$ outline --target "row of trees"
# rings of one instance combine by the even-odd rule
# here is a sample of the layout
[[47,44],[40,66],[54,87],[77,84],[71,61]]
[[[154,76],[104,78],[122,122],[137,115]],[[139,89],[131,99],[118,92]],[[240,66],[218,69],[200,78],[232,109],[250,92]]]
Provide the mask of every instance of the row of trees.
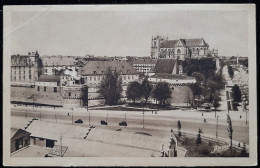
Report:
[[225,86],[225,81],[222,75],[222,73],[216,73],[210,77],[206,78],[202,73],[197,72],[193,72],[192,75],[192,76],[196,78],[196,83],[195,83],[191,85],[191,89],[193,93],[193,101],[196,97],[198,100],[202,100],[202,102],[212,103],[212,104],[215,109],[215,113],[220,104],[219,102],[221,101],[220,92]]
[[[128,86],[126,93],[128,100],[132,100],[135,103],[136,100],[139,100],[144,99],[146,104],[150,97],[154,98],[154,99],[158,100],[160,105],[166,105],[167,103],[167,99],[171,99],[171,94],[172,92],[168,83],[164,82],[159,82],[155,87],[149,82],[147,78],[145,78],[142,83],[136,82],[138,81],[131,82]],[[98,91],[101,97],[104,97],[105,101],[105,104],[109,105],[113,105],[117,104],[121,96],[123,90],[122,87],[122,80],[118,71],[116,70],[112,71],[111,68],[108,68],[105,75],[104,79],[101,82],[101,84]]]
[[141,100],[142,98],[145,99],[145,103],[147,103],[148,99],[151,97],[157,100],[157,102],[158,100],[160,105],[166,105],[167,103],[166,104],[167,99],[171,98],[171,94],[172,92],[168,83],[164,82],[159,82],[154,88],[148,80],[149,79],[145,78],[142,83],[140,83],[136,81],[130,83],[128,87],[126,92],[126,96],[128,99],[129,100],[133,100],[134,104],[136,100]]

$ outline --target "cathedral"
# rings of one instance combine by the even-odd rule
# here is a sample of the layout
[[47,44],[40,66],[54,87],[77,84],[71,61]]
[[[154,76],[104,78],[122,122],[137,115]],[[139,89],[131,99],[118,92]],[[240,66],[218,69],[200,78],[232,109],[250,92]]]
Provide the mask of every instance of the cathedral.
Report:
[[152,37],[151,52],[151,58],[154,59],[176,59],[183,60],[186,58],[198,58],[207,57],[210,52],[209,49],[209,45],[205,41],[203,38],[188,39],[170,40],[166,39],[160,36],[155,36],[157,37]]

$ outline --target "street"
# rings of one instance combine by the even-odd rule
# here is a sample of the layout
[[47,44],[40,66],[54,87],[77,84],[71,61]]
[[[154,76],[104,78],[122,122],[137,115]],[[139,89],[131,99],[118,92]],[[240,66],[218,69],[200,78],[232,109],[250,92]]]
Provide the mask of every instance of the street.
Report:
[[[12,127],[25,127],[29,120],[35,117],[43,121],[71,124],[78,119],[84,120],[82,126],[88,126],[90,120],[90,124],[100,128],[114,130],[121,128],[125,131],[132,132],[136,132],[141,131],[146,132],[154,136],[164,137],[169,133],[171,129],[177,129],[177,121],[180,120],[182,126],[180,130],[197,134],[199,128],[202,128],[204,136],[216,137],[216,119],[214,118],[215,114],[213,111],[209,112],[203,112],[203,117],[201,112],[190,110],[183,110],[179,109],[170,111],[158,111],[157,114],[150,112],[145,112],[143,117],[142,111],[119,111],[97,110],[76,109],[73,111],[68,109],[38,108],[33,109],[32,107],[13,107],[11,113]],[[249,124],[245,124],[245,113],[234,111],[229,113],[232,119],[233,131],[233,141],[249,144]],[[223,111],[219,111],[217,116],[220,116],[218,120],[218,137],[228,140],[229,139],[227,129],[226,116],[227,112]],[[124,121],[126,117],[127,127],[123,127],[118,126],[118,123]],[[106,120],[106,116],[107,118],[108,125],[106,126],[100,124],[100,120]],[[144,120],[144,130],[143,127],[143,118]],[[239,114],[243,117],[240,119]],[[205,117],[206,122],[203,121]]]

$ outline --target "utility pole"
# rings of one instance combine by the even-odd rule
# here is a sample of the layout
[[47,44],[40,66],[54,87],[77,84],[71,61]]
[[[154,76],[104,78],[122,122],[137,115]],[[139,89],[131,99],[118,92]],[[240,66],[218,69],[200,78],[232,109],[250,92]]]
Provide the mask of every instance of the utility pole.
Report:
[[90,111],[89,113],[89,126],[90,124]]
[[72,113],[72,126],[73,124],[73,111]]
[[220,116],[217,116],[217,120],[216,131],[216,138],[218,138],[218,117]]
[[62,136],[60,136],[60,142],[61,152],[60,156],[62,157]]

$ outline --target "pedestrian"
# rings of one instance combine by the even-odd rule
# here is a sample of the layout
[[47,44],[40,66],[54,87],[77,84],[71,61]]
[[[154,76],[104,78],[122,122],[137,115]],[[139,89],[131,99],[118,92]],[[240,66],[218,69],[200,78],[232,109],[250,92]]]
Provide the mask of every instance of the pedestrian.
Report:
[[241,116],[240,114],[240,118],[241,120]]
[[69,112],[68,115],[69,117]]
[[203,112],[202,115],[203,117]]
[[204,123],[206,123],[206,119],[204,117]]
[[173,132],[173,129],[171,129],[171,132]]

